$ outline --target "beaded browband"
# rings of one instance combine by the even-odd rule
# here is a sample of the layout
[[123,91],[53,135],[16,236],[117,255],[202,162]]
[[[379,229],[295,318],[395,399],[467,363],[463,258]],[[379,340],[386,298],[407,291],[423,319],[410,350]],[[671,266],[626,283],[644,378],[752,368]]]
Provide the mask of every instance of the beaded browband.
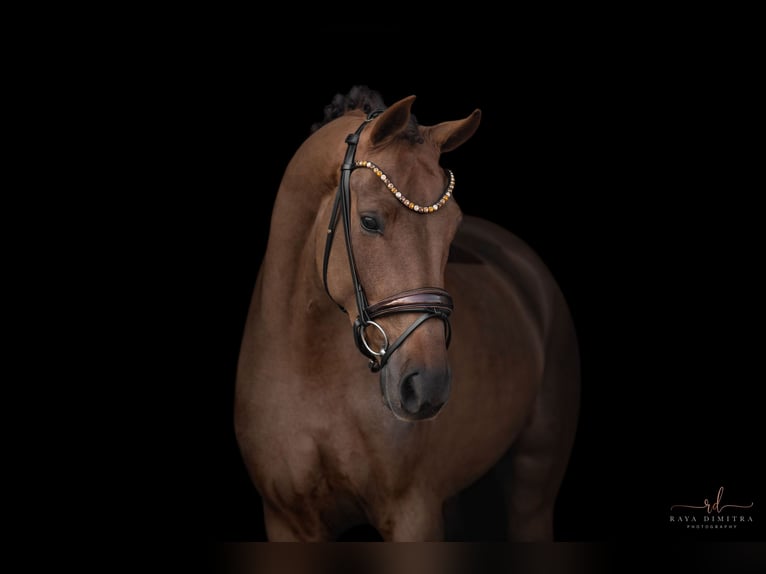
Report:
[[429,206],[421,206],[406,198],[396,187],[388,176],[375,164],[369,161],[355,161],[356,167],[365,167],[371,169],[383,182],[391,192],[403,205],[416,212],[424,214],[433,213],[439,209],[450,199],[455,183],[454,175],[450,169],[445,169],[449,177],[449,183],[444,193],[439,201]]

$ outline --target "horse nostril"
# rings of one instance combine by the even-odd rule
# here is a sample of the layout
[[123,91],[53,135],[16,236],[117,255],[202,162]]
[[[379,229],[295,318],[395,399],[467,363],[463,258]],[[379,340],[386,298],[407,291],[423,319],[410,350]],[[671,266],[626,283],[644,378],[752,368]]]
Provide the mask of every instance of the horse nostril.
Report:
[[421,405],[416,392],[414,384],[414,378],[419,373],[415,372],[406,376],[403,381],[400,388],[401,403],[404,410],[411,414],[416,414],[419,410]]

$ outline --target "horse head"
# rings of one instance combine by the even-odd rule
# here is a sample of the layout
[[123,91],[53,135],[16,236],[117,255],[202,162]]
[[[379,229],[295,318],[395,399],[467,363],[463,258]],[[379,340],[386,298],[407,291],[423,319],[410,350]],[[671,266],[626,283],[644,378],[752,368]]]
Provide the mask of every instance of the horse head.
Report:
[[318,175],[334,191],[326,194],[318,215],[329,223],[322,238],[317,237],[316,260],[328,296],[348,314],[357,348],[368,358],[371,371],[380,373],[380,388],[385,403],[397,418],[411,421],[435,417],[450,397],[451,377],[448,354],[452,300],[445,288],[445,273],[450,245],[461,221],[461,211],[453,197],[456,176],[439,164],[441,155],[459,147],[475,133],[482,113],[478,109],[464,118],[427,126],[418,124],[411,110],[415,96],[409,96],[382,110],[366,114],[360,109],[350,109],[315,133],[316,146],[332,165],[326,176]]

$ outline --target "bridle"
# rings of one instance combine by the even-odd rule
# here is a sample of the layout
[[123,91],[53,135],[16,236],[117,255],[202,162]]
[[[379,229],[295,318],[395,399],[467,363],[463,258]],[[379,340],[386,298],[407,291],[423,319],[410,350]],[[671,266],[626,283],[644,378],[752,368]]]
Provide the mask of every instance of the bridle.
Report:
[[[370,359],[369,366],[372,372],[380,371],[393,353],[415,329],[429,319],[436,318],[443,320],[447,347],[450,343],[451,331],[449,316],[454,308],[452,298],[443,288],[425,287],[404,291],[370,305],[365,295],[357,270],[351,243],[350,188],[350,178],[352,171],[358,167],[369,167],[386,183],[387,179],[380,169],[370,162],[355,161],[355,155],[360,135],[365,126],[383,110],[372,111],[355,132],[346,137],[347,148],[341,171],[340,181],[335,198],[329,223],[323,263],[323,279],[326,292],[344,313],[349,313],[344,307],[335,301],[329,291],[327,277],[329,259],[338,220],[342,220],[358,315],[353,326],[355,344],[361,353]],[[388,336],[375,319],[392,314],[418,312],[422,314],[390,345]],[[402,196],[389,180],[387,186],[407,208],[420,213],[431,213],[439,209],[450,198],[455,179],[449,171],[450,183],[439,202],[427,207],[421,207],[407,200],[401,200]],[[365,331],[370,326],[376,327],[383,339],[383,346],[377,351],[372,348],[365,337]]]

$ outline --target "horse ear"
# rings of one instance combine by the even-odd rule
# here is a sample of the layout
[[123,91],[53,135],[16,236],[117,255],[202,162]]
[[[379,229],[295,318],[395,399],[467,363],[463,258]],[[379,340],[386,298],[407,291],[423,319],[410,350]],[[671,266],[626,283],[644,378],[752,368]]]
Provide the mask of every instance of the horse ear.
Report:
[[454,150],[471,138],[479,126],[481,118],[481,111],[476,109],[467,117],[461,120],[447,121],[427,128],[430,138],[440,149],[441,153],[445,153]]
[[409,122],[411,111],[411,107],[415,99],[414,94],[398,101],[386,109],[376,120],[373,124],[370,135],[370,140],[373,145],[377,145],[389,140],[405,129]]

